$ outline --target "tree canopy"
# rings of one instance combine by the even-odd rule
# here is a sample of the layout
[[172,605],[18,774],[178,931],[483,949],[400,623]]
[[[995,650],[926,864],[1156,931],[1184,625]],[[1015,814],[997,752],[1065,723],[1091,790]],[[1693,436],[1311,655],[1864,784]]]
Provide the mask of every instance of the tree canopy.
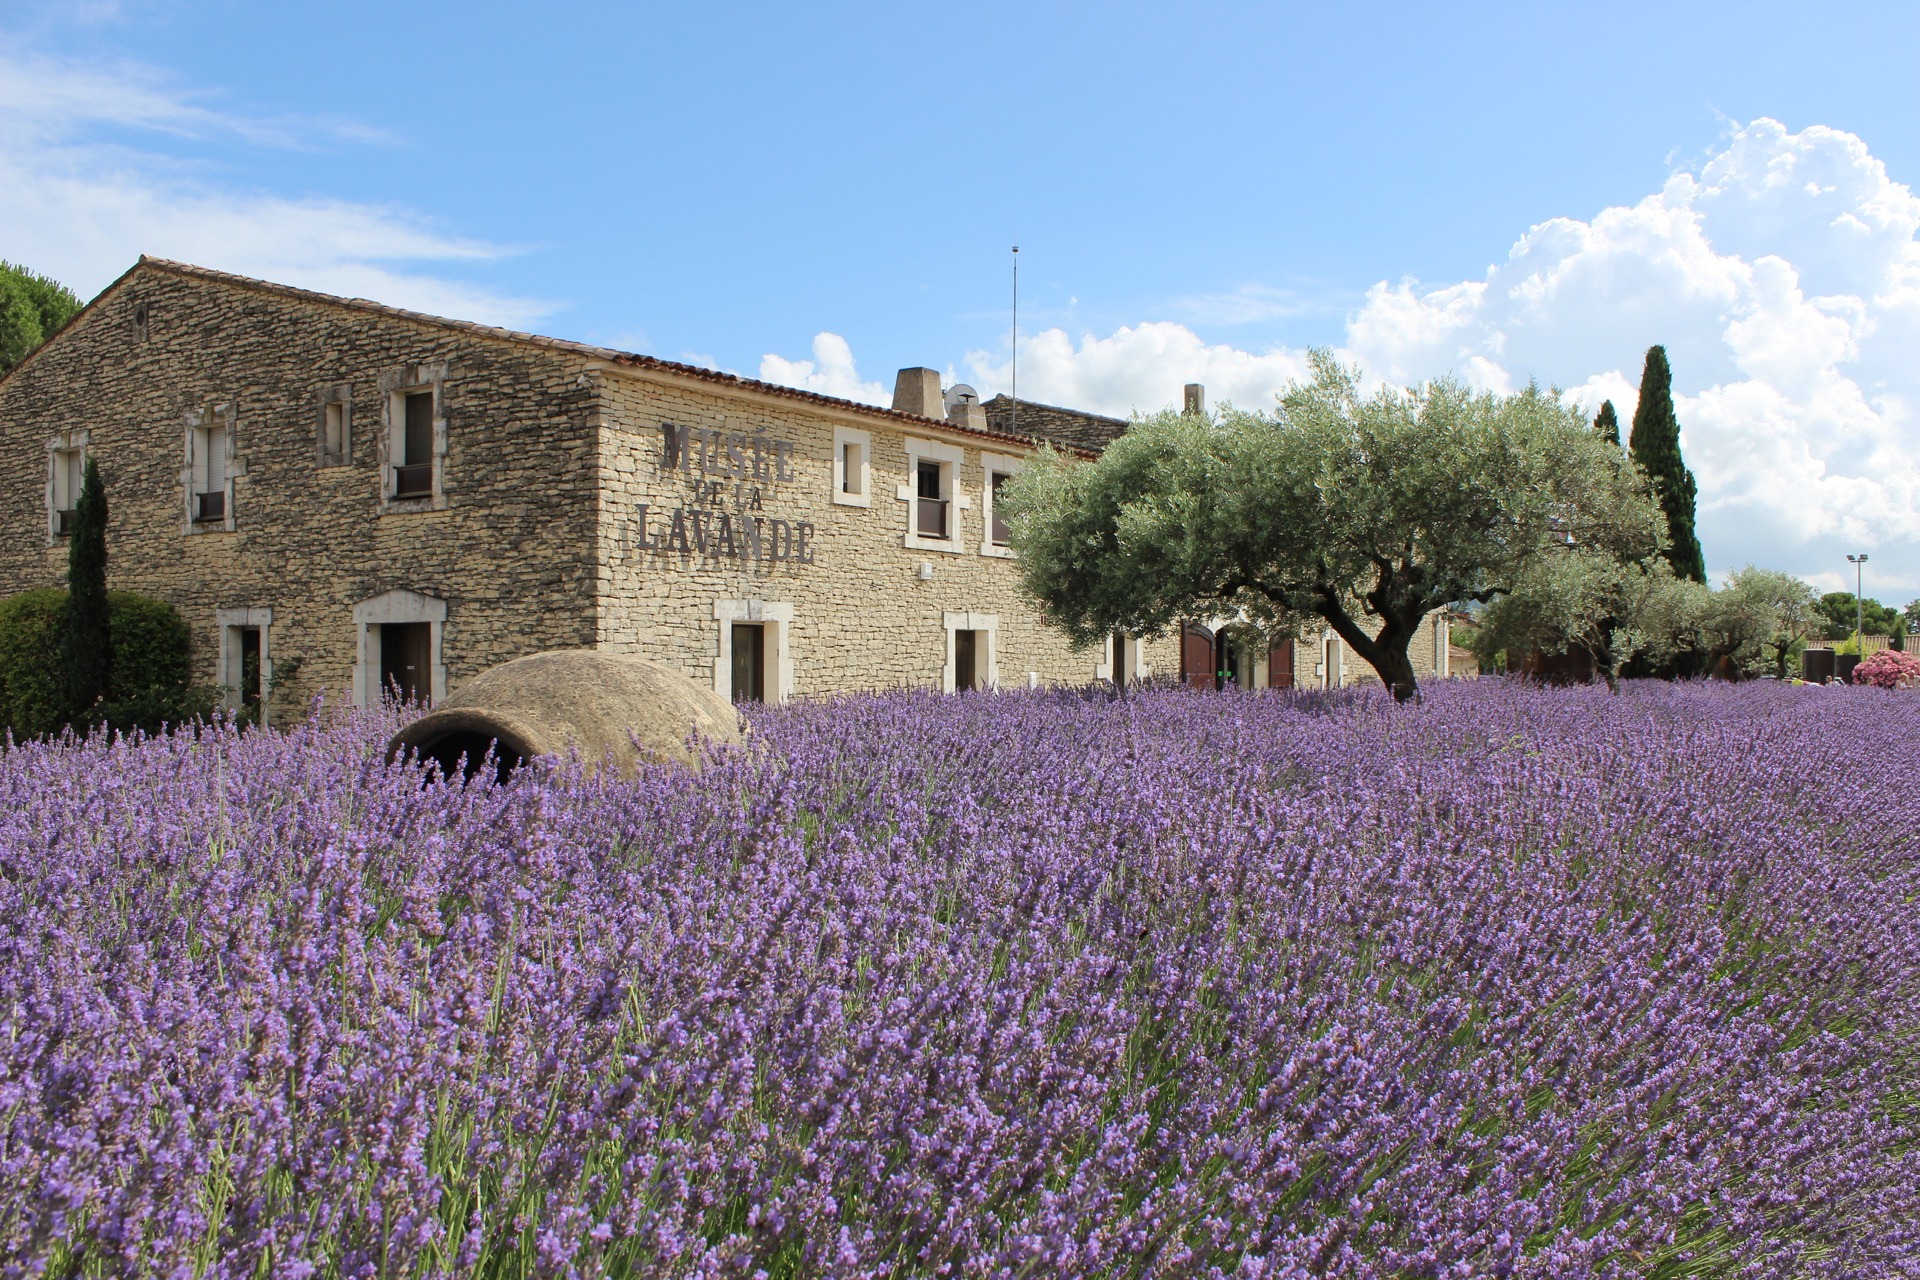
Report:
[[0,260],[0,376],[4,375],[77,314],[82,305],[72,292],[56,282],[20,266]]
[[1624,560],[1655,555],[1661,544],[1661,517],[1644,480],[1625,454],[1591,429],[1582,412],[1534,386],[1508,397],[1473,391],[1452,379],[1365,394],[1355,373],[1321,350],[1312,355],[1313,381],[1290,387],[1271,414],[1223,408],[1218,421],[1168,412],[1137,422],[1091,464],[1044,453],[1006,492],[1025,590],[1076,643],[1092,643],[1112,632],[1159,635],[1188,619],[1240,616],[1276,636],[1315,618],[1332,630],[1404,700],[1417,692],[1408,645],[1431,612],[1456,602],[1487,601],[1514,588],[1542,559],[1589,551]]
[[1702,616],[1703,644],[1711,671],[1724,659],[1736,674],[1755,674],[1767,670],[1782,680],[1789,675],[1789,663],[1820,624],[1812,586],[1791,574],[1748,566],[1730,575],[1724,587],[1713,593]]
[[1503,660],[1511,667],[1529,653],[1557,654],[1574,651],[1585,654],[1610,688],[1617,689],[1623,667],[1637,659],[1660,665],[1669,664],[1696,649],[1709,594],[1705,586],[1677,576],[1661,556],[1625,557],[1571,547],[1563,554],[1538,557],[1508,591],[1483,612],[1472,643],[1483,670],[1496,670]]
[[1824,623],[1824,638],[1836,640],[1852,637],[1858,624],[1867,635],[1888,635],[1901,618],[1901,612],[1870,597],[1857,603],[1855,594],[1842,591],[1826,593],[1819,598],[1817,609]]

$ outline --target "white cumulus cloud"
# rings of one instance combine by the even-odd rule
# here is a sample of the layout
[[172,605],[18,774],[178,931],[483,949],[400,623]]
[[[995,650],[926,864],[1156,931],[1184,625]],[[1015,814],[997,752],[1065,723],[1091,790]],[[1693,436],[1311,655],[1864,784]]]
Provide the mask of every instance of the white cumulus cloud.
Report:
[[[1185,325],[1161,321],[1124,327],[1106,338],[1085,334],[1076,342],[1064,329],[1052,328],[1021,338],[1019,380],[1021,398],[1122,416],[1180,405],[1185,383],[1203,382],[1212,401],[1230,400],[1245,407],[1267,407],[1277,389],[1306,374],[1305,352],[1280,350],[1254,354],[1226,344],[1209,344]],[[1012,379],[1011,361],[983,351],[971,351],[965,359],[973,377],[984,385],[1007,390]]]
[[762,357],[759,374],[761,380],[835,397],[883,406],[891,403],[891,391],[880,382],[861,380],[850,347],[844,336],[822,331],[812,340],[813,360],[792,360],[770,353]]
[[[1608,397],[1630,422],[1646,349],[1657,342],[1669,351],[1686,456],[1700,484],[1699,526],[1710,569],[1717,574],[1752,562],[1802,573],[1826,589],[1852,589],[1844,552],[1871,551],[1869,593],[1900,602],[1920,593],[1920,313],[1920,199],[1852,134],[1815,125],[1794,133],[1770,118],[1736,129],[1697,171],[1680,172],[1638,202],[1534,225],[1479,279],[1428,284],[1410,279],[1375,284],[1347,319],[1339,353],[1375,378],[1410,384],[1449,373],[1480,387],[1509,392],[1532,380],[1562,388],[1592,412]],[[1211,400],[1262,408],[1305,368],[1304,352],[1284,347],[1253,351],[1209,340],[1183,323],[1150,320],[1103,335],[1050,328],[1020,339],[1021,397],[1124,416],[1178,403],[1184,382],[1205,382]],[[1245,286],[1235,294],[1176,299],[1168,307],[1196,322],[1234,323],[1291,302],[1284,294]],[[1003,353],[973,351],[965,358],[973,379],[989,392],[1008,389],[1013,369]]]

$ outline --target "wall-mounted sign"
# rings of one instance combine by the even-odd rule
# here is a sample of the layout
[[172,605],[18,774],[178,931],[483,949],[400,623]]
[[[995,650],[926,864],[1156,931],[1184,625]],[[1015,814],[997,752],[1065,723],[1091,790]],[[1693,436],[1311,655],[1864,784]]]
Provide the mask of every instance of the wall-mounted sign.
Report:
[[762,515],[763,493],[799,478],[791,466],[796,444],[758,434],[732,433],[664,423],[660,469],[663,475],[682,474],[692,482],[692,502],[655,513],[649,503],[638,503],[638,550],[715,559],[811,565],[814,561],[814,524]]

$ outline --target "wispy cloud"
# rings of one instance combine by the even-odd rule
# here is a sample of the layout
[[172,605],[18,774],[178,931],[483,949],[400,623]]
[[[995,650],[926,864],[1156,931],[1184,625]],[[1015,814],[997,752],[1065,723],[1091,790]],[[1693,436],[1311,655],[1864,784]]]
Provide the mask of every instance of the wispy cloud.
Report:
[[1332,310],[1336,313],[1344,308],[1296,291],[1251,282],[1226,292],[1190,294],[1176,299],[1171,308],[1173,315],[1186,322],[1221,327],[1263,322]]
[[101,66],[0,49],[0,211],[0,243],[8,257],[55,277],[89,297],[145,252],[316,289],[485,322],[524,327],[555,310],[554,304],[436,275],[430,264],[482,263],[508,256],[513,249],[452,232],[406,207],[287,195],[235,188],[170,151],[169,140],[192,139],[271,148],[384,144],[394,141],[382,132],[351,121],[261,118],[215,107],[212,92],[178,85],[156,69],[135,62]]

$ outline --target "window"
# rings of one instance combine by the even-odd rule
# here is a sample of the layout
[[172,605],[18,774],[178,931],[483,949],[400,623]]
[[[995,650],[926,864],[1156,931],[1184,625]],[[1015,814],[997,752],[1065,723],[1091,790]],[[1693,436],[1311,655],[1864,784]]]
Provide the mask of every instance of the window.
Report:
[[[385,407],[378,456],[385,509],[411,511],[446,508],[445,467],[448,450],[446,384],[448,365],[430,364],[387,370],[379,379]],[[351,429],[351,409],[347,410],[347,426]]]
[[433,488],[433,443],[434,393],[429,389],[408,392],[403,395],[403,421],[400,442],[401,446],[394,470],[393,497],[398,498],[414,498],[431,496]]
[[788,640],[793,614],[792,604],[752,600],[716,600],[713,613],[718,626],[718,651],[715,664],[714,690],[733,703],[759,702],[778,704],[792,695],[793,669]]
[[865,507],[870,506],[870,436],[868,432],[844,427],[835,427],[834,438],[833,500],[836,504]]
[[318,462],[322,467],[346,465],[351,461],[352,445],[352,410],[350,385],[344,384],[327,388],[322,392],[318,428]]
[[908,522],[903,544],[908,548],[959,554],[966,550],[961,544],[961,514],[970,506],[970,500],[959,492],[957,482],[964,456],[962,448],[932,441],[909,438],[904,442],[908,465],[908,482],[899,487],[897,497],[908,504]]
[[941,687],[948,692],[989,690],[997,685],[997,638],[998,620],[996,615],[948,610],[943,616],[947,634],[946,661]]
[[215,425],[199,430],[195,463],[194,510],[193,517],[196,522],[225,522],[227,432],[223,426]]
[[1005,508],[1000,499],[1005,483],[1024,468],[1025,462],[1022,458],[983,452],[980,461],[984,478],[983,490],[985,510],[983,514],[984,536],[980,549],[982,555],[1010,558],[1015,554],[1010,545],[1010,526]]
[[946,478],[946,465],[935,460],[919,460],[916,471],[917,495],[916,531],[922,538],[949,539],[949,485]]
[[187,447],[189,454],[186,479],[188,532],[234,528],[233,478],[240,472],[234,461],[234,418],[231,405],[210,405],[188,415]]
[[1137,663],[1129,663],[1131,643],[1124,633],[1116,631],[1109,636],[1109,678],[1116,687],[1124,688],[1130,681],[1138,678]]
[[70,534],[74,512],[84,483],[85,452],[83,448],[57,448],[52,451],[52,532],[56,537]]

